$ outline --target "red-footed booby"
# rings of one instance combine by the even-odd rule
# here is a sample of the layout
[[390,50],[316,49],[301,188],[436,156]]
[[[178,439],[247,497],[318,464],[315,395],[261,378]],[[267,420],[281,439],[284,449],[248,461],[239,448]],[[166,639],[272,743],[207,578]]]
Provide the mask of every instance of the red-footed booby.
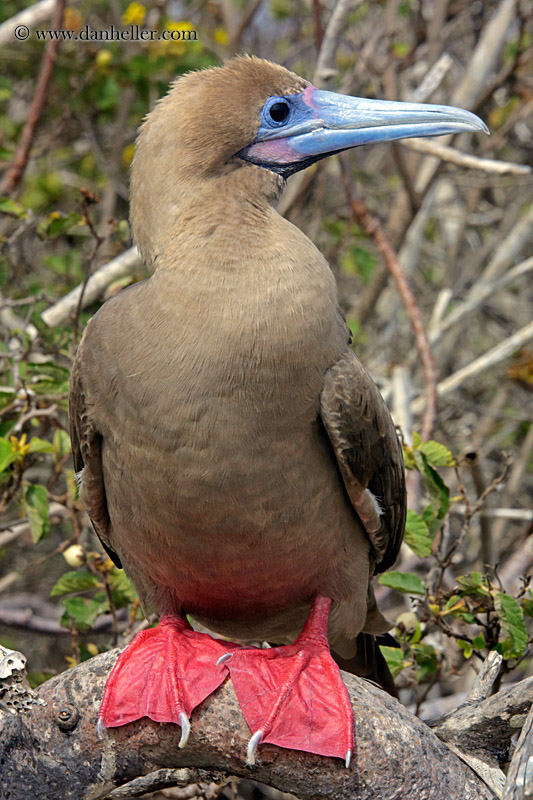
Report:
[[[143,604],[161,615],[158,627],[141,632],[119,658],[106,686],[99,717],[102,727],[119,726],[143,717],[182,725],[182,745],[186,744],[192,710],[230,676],[252,734],[247,758],[252,762],[260,741],[349,760],[354,748],[353,712],[331,649],[344,663],[355,662],[356,642],[390,628],[376,607],[370,580],[395,561],[403,535],[406,503],[402,455],[394,425],[378,389],[350,348],[350,335],[339,309],[335,279],[326,261],[310,240],[272,207],[289,175],[328,155],[365,143],[487,129],[477,116],[456,108],[361,99],[322,91],[282,67],[257,58],[239,57],[223,66],[180,76],[143,123],[136,146],[131,179],[131,220],[134,239],[153,276],[107,301],[89,323],[77,354],[72,377],[70,403],[72,445],[81,499],[108,554],[132,578]],[[186,615],[214,631],[214,637],[192,630]],[[232,640],[272,642],[270,649],[237,645]]]

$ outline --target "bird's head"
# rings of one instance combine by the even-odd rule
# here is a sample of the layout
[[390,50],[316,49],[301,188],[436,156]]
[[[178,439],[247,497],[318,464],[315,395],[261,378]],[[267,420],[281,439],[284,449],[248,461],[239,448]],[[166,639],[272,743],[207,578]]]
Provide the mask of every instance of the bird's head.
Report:
[[232,181],[240,187],[247,186],[258,200],[270,200],[277,195],[285,178],[324,157],[359,145],[411,137],[434,136],[465,131],[488,131],[483,122],[472,113],[455,107],[364,99],[320,90],[283,67],[259,58],[245,56],[232,59],[223,66],[190,73],[178,78],[143,123],[137,143],[132,172],[132,223],[137,232],[148,214],[153,218],[152,233],[158,224],[171,224],[168,215],[181,208],[194,193],[228,191]]

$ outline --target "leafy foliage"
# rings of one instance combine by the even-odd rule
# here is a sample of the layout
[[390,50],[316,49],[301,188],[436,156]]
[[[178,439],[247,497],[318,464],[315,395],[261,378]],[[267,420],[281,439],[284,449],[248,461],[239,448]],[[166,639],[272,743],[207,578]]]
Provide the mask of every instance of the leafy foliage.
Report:
[[[528,634],[524,618],[533,612],[531,593],[526,598],[524,590],[519,598],[507,595],[489,574],[474,571],[455,577],[455,586],[450,590],[443,589],[442,580],[457,543],[450,545],[448,553],[442,550],[451,502],[449,489],[437,469],[457,467],[457,463],[446,446],[434,441],[423,442],[415,431],[412,446],[404,446],[404,457],[407,468],[420,474],[429,501],[420,515],[410,509],[407,516],[405,541],[417,556],[430,562],[430,567],[420,565],[422,573],[391,571],[380,576],[379,583],[415,598],[416,612],[401,613],[396,622],[395,632],[399,643],[399,648],[380,647],[394,675],[409,674],[408,680],[418,683],[434,681],[444,666],[444,649],[436,646],[431,640],[436,629],[456,644],[466,661],[474,655],[482,659],[493,649],[504,657],[504,670],[510,670],[526,655],[533,640]],[[435,547],[436,538],[440,539],[439,546]]]

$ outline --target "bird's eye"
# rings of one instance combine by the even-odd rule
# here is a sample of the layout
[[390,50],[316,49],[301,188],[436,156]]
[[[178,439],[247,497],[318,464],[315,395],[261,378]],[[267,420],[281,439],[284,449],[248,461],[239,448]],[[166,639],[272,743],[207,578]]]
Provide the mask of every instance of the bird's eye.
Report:
[[272,104],[269,109],[268,113],[270,117],[274,122],[279,123],[283,122],[288,116],[290,111],[288,103],[284,101],[279,101]]

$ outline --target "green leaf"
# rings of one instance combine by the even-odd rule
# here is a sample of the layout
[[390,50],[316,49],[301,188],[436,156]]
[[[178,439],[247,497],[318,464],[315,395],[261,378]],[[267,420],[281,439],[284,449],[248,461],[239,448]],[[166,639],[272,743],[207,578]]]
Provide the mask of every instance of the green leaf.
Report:
[[407,511],[405,534],[405,541],[410,546],[414,553],[420,557],[426,557],[431,554],[432,540],[428,527],[424,519],[411,509]]
[[51,597],[83,592],[93,588],[99,584],[98,578],[88,571],[77,570],[75,571],[70,571],[62,575],[55,584],[50,593]]
[[424,583],[420,577],[414,573],[408,572],[390,571],[380,576],[379,583],[401,592],[408,594],[425,594],[425,587]]
[[432,466],[439,467],[452,467],[455,465],[455,461],[450,451],[442,444],[432,440],[420,443],[417,449],[424,454],[427,460]]
[[424,442],[418,432],[413,431],[412,435],[413,445],[413,449],[423,453],[429,463],[435,466],[443,466],[452,467],[455,465],[455,461],[450,451],[441,443],[431,440]]
[[436,516],[434,511],[431,505],[424,508],[421,515],[429,530],[429,532],[432,538],[438,533],[442,525],[442,521]]
[[86,631],[92,627],[97,617],[109,610],[109,606],[107,601],[103,602],[80,597],[71,597],[64,599],[65,612],[61,619],[61,625],[65,627],[70,627],[72,621],[75,627],[78,631]]
[[455,580],[463,593],[470,595],[475,595],[487,597],[491,595],[484,583],[483,576],[478,572],[472,572],[472,573],[460,576]]
[[70,438],[67,432],[59,428],[54,432],[53,443],[53,447],[58,457],[61,457],[67,453],[71,451],[71,445]]
[[437,654],[433,645],[422,642],[413,645],[413,651],[416,662],[419,668],[416,673],[416,680],[420,682],[426,680],[434,675],[438,672],[439,666]]
[[437,518],[442,519],[446,514],[449,508],[450,503],[448,487],[445,484],[440,476],[436,471],[428,462],[425,455],[419,450],[414,449],[413,454],[416,467],[422,476],[427,487],[429,493],[431,504]]
[[472,656],[473,652],[473,648],[471,643],[461,639],[457,639],[457,645],[463,650],[465,658],[468,659]]
[[137,594],[132,583],[123,571],[113,567],[109,577],[109,581],[113,590],[113,601],[117,609],[127,606],[137,598]]
[[402,447],[404,463],[406,469],[409,470],[415,469],[416,467],[414,459],[414,452],[412,447],[403,443]]
[[54,446],[52,443],[34,436],[30,441],[28,451],[30,453],[48,453],[55,452]]
[[8,197],[2,197],[0,200],[0,212],[13,216],[20,218],[24,218],[28,216],[27,210],[19,203],[15,201]]
[[79,225],[84,225],[83,218],[78,212],[71,211],[68,215],[64,215],[59,212],[53,212],[44,219],[38,226],[38,232],[40,236],[54,238],[62,234],[68,233],[71,229]]
[[485,649],[486,645],[484,634],[481,631],[481,633],[475,636],[472,641],[473,647],[477,650],[481,650]]
[[521,657],[524,653],[528,644],[528,636],[524,620],[522,608],[516,599],[503,593],[498,593],[494,599],[495,608],[499,616],[501,627],[505,634],[511,645],[509,656],[515,658]]
[[4,438],[0,438],[0,473],[4,471],[7,467],[17,459],[18,454],[13,448],[10,441]]
[[394,679],[396,678],[405,666],[409,666],[410,662],[406,661],[402,651],[400,648],[396,648],[380,645],[380,650]]
[[528,616],[533,617],[533,599],[524,598],[522,601],[522,606],[524,613]]
[[48,497],[46,487],[36,484],[30,484],[25,491],[24,500],[25,510],[28,517],[32,539],[36,543],[48,533],[50,528]]

